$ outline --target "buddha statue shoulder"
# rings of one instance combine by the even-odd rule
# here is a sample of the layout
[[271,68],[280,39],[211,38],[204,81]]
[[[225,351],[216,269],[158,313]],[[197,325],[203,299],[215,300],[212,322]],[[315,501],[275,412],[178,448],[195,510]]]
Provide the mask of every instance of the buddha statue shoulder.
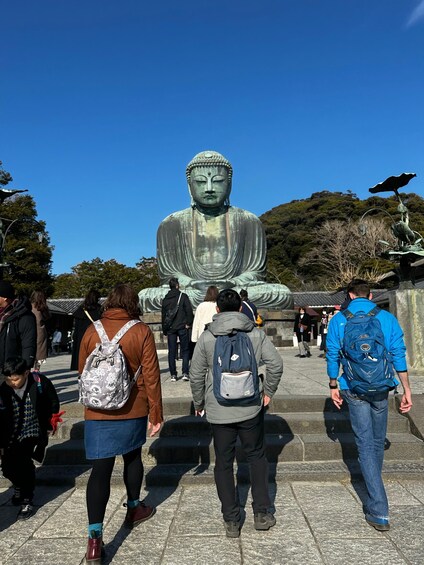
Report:
[[191,201],[190,207],[169,215],[160,224],[157,235],[157,256],[161,287],[142,290],[139,294],[142,308],[146,313],[159,310],[164,296],[168,290],[168,282],[171,277],[177,277],[181,287],[188,295],[193,306],[197,306],[203,300],[207,287],[215,284],[220,290],[225,288],[248,289],[250,299],[260,308],[291,308],[293,301],[289,289],[283,285],[265,283],[266,263],[266,242],[264,228],[258,217],[250,212],[230,205],[229,198],[231,192],[233,168],[223,155],[213,151],[205,151],[195,156],[187,167],[186,172]]

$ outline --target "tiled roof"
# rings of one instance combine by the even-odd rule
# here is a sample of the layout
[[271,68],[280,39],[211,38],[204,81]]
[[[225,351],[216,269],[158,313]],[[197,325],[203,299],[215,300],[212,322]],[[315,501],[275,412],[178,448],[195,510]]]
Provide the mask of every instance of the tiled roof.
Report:
[[[70,298],[66,299],[47,299],[48,306],[51,312],[55,314],[61,314],[72,315],[77,309],[85,300],[82,298],[77,298],[73,299]],[[101,298],[100,303],[104,302],[105,298]]]
[[[337,292],[315,291],[305,291],[303,292],[293,292],[294,303],[295,307],[306,306],[320,308],[328,308],[340,305],[344,302],[346,295],[344,291]],[[384,289],[380,289],[378,290],[372,290],[373,298],[377,303],[388,291]]]

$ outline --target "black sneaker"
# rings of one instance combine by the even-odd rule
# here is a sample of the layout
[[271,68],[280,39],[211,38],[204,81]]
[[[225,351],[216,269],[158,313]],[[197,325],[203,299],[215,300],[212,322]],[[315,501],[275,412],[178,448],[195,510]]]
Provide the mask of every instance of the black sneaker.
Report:
[[254,515],[254,526],[256,530],[264,531],[268,530],[276,524],[276,520],[273,514],[268,512],[264,513],[260,512],[255,514]]
[[187,374],[183,374],[182,376],[182,380],[185,381],[189,381],[189,375]]
[[311,357],[312,356],[310,352],[308,350],[307,355],[307,357]]
[[176,382],[178,379],[177,375],[171,375],[171,382]]
[[229,538],[238,538],[240,535],[240,524],[239,522],[229,521],[224,521],[225,528],[226,532],[226,536]]
[[21,491],[19,487],[14,487],[14,493],[12,497],[11,501],[14,506],[19,506],[21,505],[23,501],[22,500]]
[[33,510],[32,502],[27,499],[25,500],[24,500],[18,513],[17,518],[19,520],[25,520],[29,518],[33,515],[34,511]]

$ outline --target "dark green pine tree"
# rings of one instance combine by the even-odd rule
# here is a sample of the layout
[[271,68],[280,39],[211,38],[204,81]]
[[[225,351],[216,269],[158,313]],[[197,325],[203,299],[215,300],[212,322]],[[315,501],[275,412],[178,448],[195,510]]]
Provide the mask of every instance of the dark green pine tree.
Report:
[[[0,205],[1,231],[2,235],[0,243],[2,252],[0,273],[4,279],[10,281],[17,291],[29,295],[35,289],[42,290],[49,296],[52,291],[51,260],[52,252],[49,236],[46,230],[45,222],[37,220],[36,204],[32,196],[26,195],[16,195],[6,199]],[[13,180],[10,174],[2,169],[0,161],[0,185],[5,186]]]

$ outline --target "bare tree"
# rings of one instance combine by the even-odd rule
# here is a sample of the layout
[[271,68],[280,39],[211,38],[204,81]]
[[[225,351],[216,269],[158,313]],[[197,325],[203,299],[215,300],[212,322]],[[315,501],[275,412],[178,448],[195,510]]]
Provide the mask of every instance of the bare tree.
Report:
[[301,267],[314,265],[325,266],[325,286],[329,289],[335,289],[345,285],[354,278],[360,277],[374,283],[378,281],[383,273],[378,264],[381,248],[380,241],[394,242],[394,238],[384,220],[369,218],[360,223],[349,220],[345,221],[335,220],[325,222],[317,232],[315,240],[315,247],[298,262]]

